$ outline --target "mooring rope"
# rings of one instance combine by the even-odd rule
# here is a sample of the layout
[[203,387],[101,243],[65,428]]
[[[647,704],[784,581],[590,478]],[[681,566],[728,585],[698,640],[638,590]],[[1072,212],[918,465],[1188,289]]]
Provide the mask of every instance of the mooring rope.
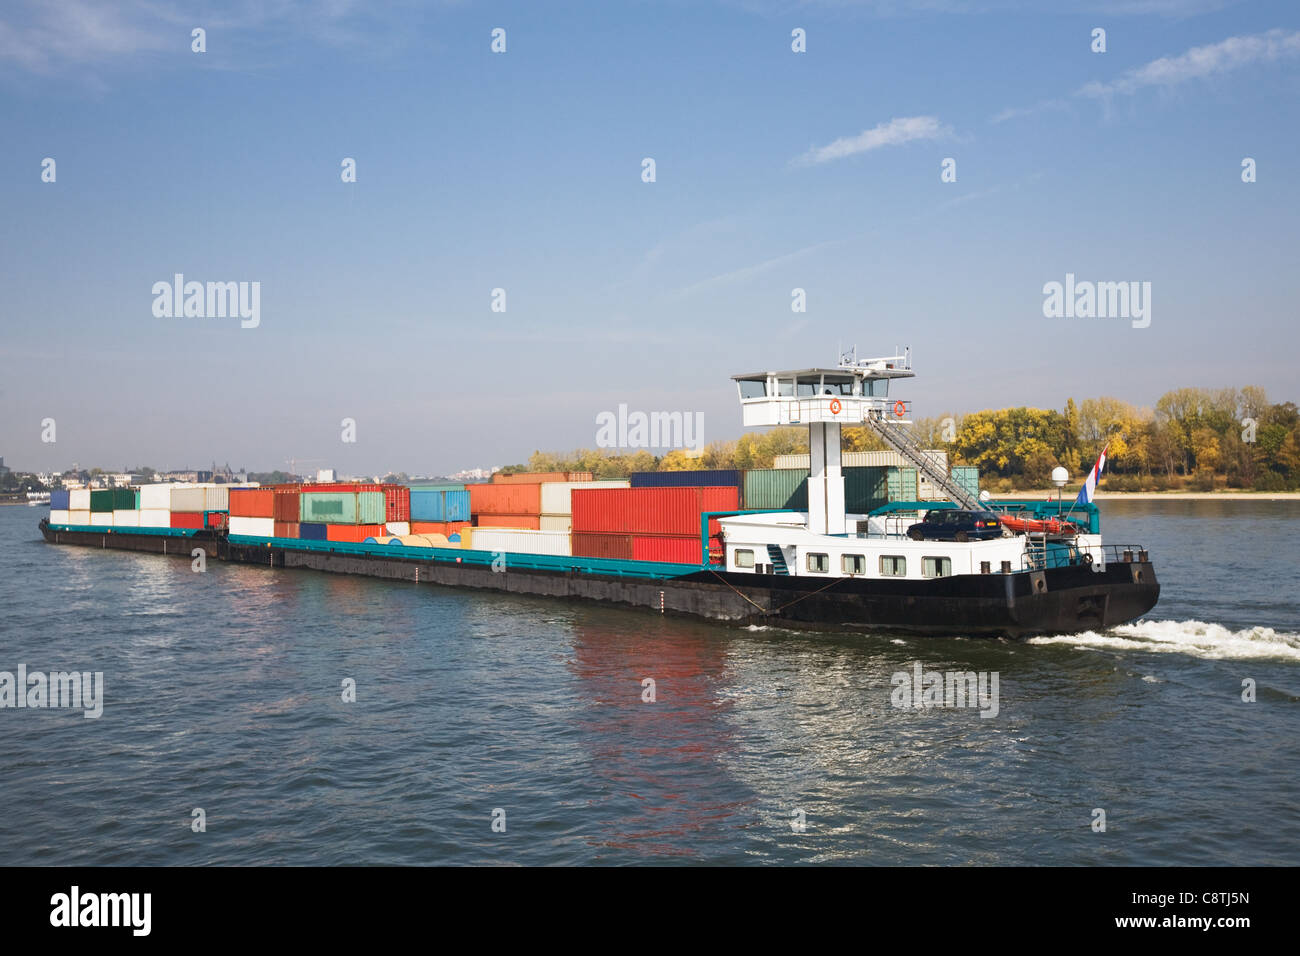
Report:
[[713,574],[725,585],[743,599],[754,606],[765,615],[772,615],[777,614],[807,598],[826,590],[848,579],[843,577],[834,579],[824,586],[801,596],[792,601],[771,610],[766,609],[733,586],[715,570],[710,569]]

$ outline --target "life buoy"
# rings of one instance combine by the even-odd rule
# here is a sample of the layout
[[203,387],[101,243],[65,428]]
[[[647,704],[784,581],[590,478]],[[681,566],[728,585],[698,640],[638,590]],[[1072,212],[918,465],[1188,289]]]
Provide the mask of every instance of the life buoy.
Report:
[[1084,552],[1082,556],[1082,561],[1084,565],[1091,565],[1094,559],[1092,553]]
[[829,406],[831,413],[837,415],[840,413],[842,406],[840,400],[836,398],[831,400]]
[[903,417],[906,413],[906,405],[900,400],[895,403],[893,410],[896,417]]

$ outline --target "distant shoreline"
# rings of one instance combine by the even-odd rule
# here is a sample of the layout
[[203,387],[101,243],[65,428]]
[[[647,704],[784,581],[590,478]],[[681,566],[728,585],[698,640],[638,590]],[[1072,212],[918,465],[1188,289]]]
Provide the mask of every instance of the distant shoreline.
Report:
[[[1159,492],[1107,492],[1099,490],[1095,494],[1095,501],[1116,500],[1294,500],[1300,500],[1300,492],[1271,492],[1238,490],[1213,492],[1193,492],[1181,491]],[[1040,490],[1034,491],[999,493],[991,496],[994,501],[1010,499],[1023,499],[1054,500],[1054,497]],[[1067,504],[1074,500],[1072,496],[1065,499]]]

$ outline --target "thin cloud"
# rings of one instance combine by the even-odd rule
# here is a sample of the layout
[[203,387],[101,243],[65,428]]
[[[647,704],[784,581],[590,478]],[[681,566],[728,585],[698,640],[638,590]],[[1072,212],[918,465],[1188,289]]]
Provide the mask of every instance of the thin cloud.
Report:
[[895,118],[886,123],[882,123],[855,136],[840,138],[825,146],[812,148],[806,153],[792,161],[796,165],[815,165],[875,150],[883,147],[899,145],[916,140],[930,140],[942,138],[951,132],[949,128],[942,125],[936,117],[929,116]]
[[1192,80],[1223,74],[1257,63],[1265,63],[1300,55],[1300,31],[1288,31],[1278,28],[1260,34],[1232,37],[1214,44],[1192,48],[1180,56],[1160,58],[1128,72],[1118,79],[1109,83],[1092,82],[1079,89],[1075,95],[1095,98],[1118,94],[1132,94],[1146,87],[1169,87]]
[[1024,108],[1006,108],[991,118],[990,122],[996,124],[1023,117],[1037,114],[1048,111],[1065,109],[1067,105],[1064,100],[1058,98],[1043,101],[1033,106]]
[[844,239],[825,241],[745,267],[698,281],[673,293],[668,297],[674,299],[686,297],[696,293],[740,280],[748,279],[821,250],[843,244],[850,240]]

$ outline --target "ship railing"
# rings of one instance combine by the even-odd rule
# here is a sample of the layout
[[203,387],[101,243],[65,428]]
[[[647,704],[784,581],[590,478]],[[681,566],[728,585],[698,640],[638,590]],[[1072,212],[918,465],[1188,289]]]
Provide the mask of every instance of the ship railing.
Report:
[[1145,563],[1150,561],[1149,552],[1144,546],[1133,544],[1117,544],[1091,545],[1083,547],[1074,544],[1052,541],[1044,546],[1027,548],[1021,555],[1020,570],[1041,570],[1074,566],[1091,566],[1099,570],[1111,563]]

